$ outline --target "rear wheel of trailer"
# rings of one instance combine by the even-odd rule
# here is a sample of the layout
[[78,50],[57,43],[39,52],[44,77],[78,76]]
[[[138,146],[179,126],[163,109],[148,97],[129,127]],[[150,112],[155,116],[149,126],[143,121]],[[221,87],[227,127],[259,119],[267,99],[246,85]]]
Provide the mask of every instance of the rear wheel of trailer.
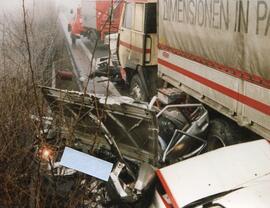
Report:
[[240,127],[235,123],[225,118],[214,118],[214,119],[210,121],[210,123],[206,139],[207,139],[207,151],[215,150],[216,149],[227,146],[240,143],[243,142],[243,138],[242,140],[243,135],[241,135],[240,131]]

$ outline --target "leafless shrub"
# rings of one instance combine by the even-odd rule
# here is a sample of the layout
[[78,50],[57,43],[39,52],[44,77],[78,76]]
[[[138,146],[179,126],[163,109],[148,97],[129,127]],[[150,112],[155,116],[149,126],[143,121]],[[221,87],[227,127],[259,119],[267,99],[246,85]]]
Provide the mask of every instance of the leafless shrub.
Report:
[[35,115],[39,117],[43,116],[46,111],[46,107],[43,102],[37,85],[46,83],[49,80],[43,80],[43,73],[50,68],[54,55],[58,40],[57,21],[57,15],[54,11],[54,6],[48,1],[36,0],[30,8],[25,5],[23,12],[19,10],[16,15],[5,14],[0,20],[0,39],[1,43],[0,64],[0,182],[1,186],[0,191],[0,207],[45,207],[46,201],[46,194],[43,190],[42,183],[42,176],[39,171],[39,164],[35,162],[34,153],[34,146],[38,143],[42,142],[41,130],[41,126],[38,120],[35,120],[30,116]]
[[[95,188],[101,186],[96,182],[92,183],[92,179],[80,174],[77,174],[63,181],[60,177],[47,178],[45,173],[41,170],[43,164],[37,160],[35,153],[35,146],[45,143],[43,131],[43,125],[39,122],[48,110],[39,90],[38,85],[47,85],[52,80],[44,79],[44,73],[51,68],[57,47],[62,44],[57,25],[57,15],[53,4],[48,0],[40,0],[26,1],[22,0],[20,9],[15,15],[5,14],[0,21],[0,122],[0,208],[47,207],[79,207],[82,200],[91,198],[91,188]],[[66,139],[72,139],[74,129],[82,115],[80,115],[72,121],[63,120],[63,118],[55,118],[56,122],[65,122],[64,125],[68,127],[70,134],[66,135]],[[62,136],[58,136],[54,142],[60,145],[70,144]],[[84,185],[81,182],[86,178]],[[61,194],[63,189],[66,194]]]

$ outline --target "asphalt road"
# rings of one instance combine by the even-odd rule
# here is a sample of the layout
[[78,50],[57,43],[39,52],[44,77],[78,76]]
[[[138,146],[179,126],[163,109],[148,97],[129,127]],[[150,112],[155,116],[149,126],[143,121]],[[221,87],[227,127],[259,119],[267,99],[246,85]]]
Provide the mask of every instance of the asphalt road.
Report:
[[[91,65],[92,54],[91,51],[93,51],[93,44],[88,40],[84,38],[80,39],[77,39],[76,44],[72,44],[69,33],[67,30],[68,21],[66,16],[62,12],[59,16],[60,23],[63,31],[66,38],[67,45],[69,49],[71,58],[73,60],[75,69],[74,71],[76,75],[78,80],[82,83],[82,88],[86,88],[85,87],[87,83],[88,77],[90,73],[94,72],[96,64],[97,59],[99,58],[108,56],[108,50],[105,46],[103,47],[98,47],[94,54],[94,60],[92,66]],[[120,94],[115,85],[111,82],[107,81],[107,78],[101,77],[101,78],[97,77],[89,81],[87,88],[87,92],[90,93],[119,96]],[[108,90],[106,89],[109,84]]]

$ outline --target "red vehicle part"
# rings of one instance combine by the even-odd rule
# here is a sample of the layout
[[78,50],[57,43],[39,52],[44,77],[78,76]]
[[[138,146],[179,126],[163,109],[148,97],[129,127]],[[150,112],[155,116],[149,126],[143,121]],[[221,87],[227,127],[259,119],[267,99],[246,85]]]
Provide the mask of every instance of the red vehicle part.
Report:
[[[104,40],[106,34],[119,32],[118,31],[123,6],[123,2],[119,3],[119,6],[116,2],[118,1],[114,1],[114,5],[111,5],[111,2],[109,1],[97,1],[96,4],[96,29],[100,34],[100,39],[103,40]],[[112,20],[110,26],[109,16],[111,9],[112,6],[114,7],[113,12]]]
[[[73,20],[69,25],[69,27],[72,37],[78,38],[82,35],[92,39],[96,39],[97,38],[104,41],[105,35],[111,33],[117,33],[118,31],[123,5],[123,1],[113,1],[113,6],[110,1],[98,1],[94,2],[87,0],[81,0],[81,8],[78,8]],[[109,18],[112,6],[113,8],[113,13],[111,21],[111,25]]]
[[74,19],[69,25],[71,31],[69,32],[71,32],[71,36],[76,36],[74,37],[79,38],[81,33],[84,31],[82,24],[81,9],[82,8],[77,8],[77,11],[75,15]]

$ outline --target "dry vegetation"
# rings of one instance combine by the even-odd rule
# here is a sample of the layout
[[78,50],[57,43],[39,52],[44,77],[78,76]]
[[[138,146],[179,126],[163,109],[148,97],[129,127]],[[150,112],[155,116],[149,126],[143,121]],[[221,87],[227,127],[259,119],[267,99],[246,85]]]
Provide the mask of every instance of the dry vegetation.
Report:
[[[20,208],[27,207],[31,208],[35,207],[39,208],[46,207],[72,207],[80,208],[86,206],[81,206],[83,200],[91,198],[91,189],[89,192],[89,187],[93,185],[90,178],[84,180],[86,176],[80,174],[76,174],[63,180],[61,177],[48,178],[42,170],[42,165],[35,155],[35,146],[42,145],[46,142],[42,135],[43,126],[39,121],[47,114],[48,110],[40,92],[39,85],[51,86],[51,72],[53,61],[57,66],[60,64],[66,67],[62,53],[63,47],[63,38],[58,30],[57,13],[53,3],[48,0],[27,0],[24,6],[24,0],[21,0],[21,6],[14,12],[10,13],[6,13],[0,17],[0,208]],[[56,142],[63,142],[59,138]],[[86,181],[83,185],[81,181]],[[95,181],[94,186],[98,185]]]
[[[43,178],[39,170],[39,165],[35,162],[33,149],[35,145],[42,142],[40,134],[41,129],[40,124],[32,119],[30,115],[42,116],[46,109],[39,91],[38,85],[45,85],[51,82],[47,79],[43,79],[50,69],[58,41],[57,20],[57,16],[54,5],[49,1],[37,0],[32,4],[25,4],[25,14],[21,6],[19,11],[4,14],[0,20],[0,62],[0,163],[0,207],[10,208],[19,207],[45,207],[47,194],[42,188]],[[47,203],[47,208],[52,204]]]

